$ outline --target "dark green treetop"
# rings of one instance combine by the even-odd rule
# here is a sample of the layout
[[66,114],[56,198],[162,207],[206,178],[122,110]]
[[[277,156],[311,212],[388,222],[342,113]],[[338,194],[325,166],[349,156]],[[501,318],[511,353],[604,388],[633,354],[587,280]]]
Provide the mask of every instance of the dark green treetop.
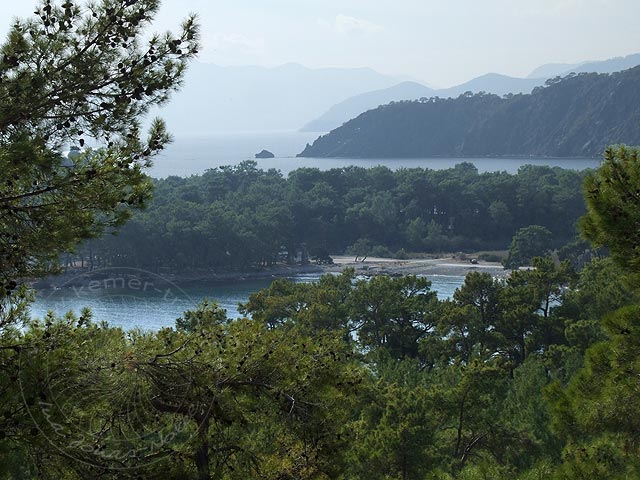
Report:
[[581,225],[584,236],[598,246],[608,246],[613,257],[620,265],[633,272],[640,273],[640,208],[640,165],[639,150],[623,146],[607,148],[602,166],[585,179],[584,190],[588,213],[582,218]]

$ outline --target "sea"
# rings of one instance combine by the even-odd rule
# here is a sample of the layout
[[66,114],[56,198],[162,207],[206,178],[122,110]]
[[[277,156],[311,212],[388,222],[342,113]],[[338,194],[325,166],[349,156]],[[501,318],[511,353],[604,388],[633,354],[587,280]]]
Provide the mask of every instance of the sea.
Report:
[[[90,307],[95,323],[104,321],[113,326],[120,326],[126,329],[157,330],[161,328],[174,326],[175,322],[185,311],[195,309],[204,302],[213,303],[226,310],[228,318],[238,318],[243,316],[238,305],[248,301],[251,294],[268,287],[274,279],[247,280],[235,281],[223,284],[202,282],[179,285],[151,280],[135,281],[133,276],[128,279],[122,282],[117,279],[99,281],[82,286],[73,286],[56,289],[44,289],[36,292],[36,301],[30,306],[32,318],[43,319],[50,311],[59,316],[71,311],[79,315],[84,307]],[[436,291],[439,299],[451,298],[456,289],[460,287],[464,281],[464,276],[440,275],[428,275],[432,291]],[[307,283],[319,281],[320,274],[300,274],[286,278],[297,283]]]
[[[353,165],[366,168],[382,165],[394,170],[405,168],[449,169],[462,162],[474,163],[480,173],[487,172],[504,171],[515,174],[521,166],[528,164],[554,166],[576,170],[599,167],[599,159],[547,158],[413,158],[361,158],[357,159],[349,158],[330,159],[326,158],[297,158],[296,155],[304,150],[306,144],[311,143],[322,134],[317,133],[290,131],[269,132],[214,133],[206,135],[175,135],[174,141],[154,160],[154,164],[149,173],[156,178],[164,178],[170,176],[187,176],[200,174],[208,169],[237,164],[244,160],[254,159],[260,169],[277,169],[285,176],[297,168],[308,167],[326,170]],[[264,149],[272,152],[276,157],[269,159],[255,159],[255,154]]]

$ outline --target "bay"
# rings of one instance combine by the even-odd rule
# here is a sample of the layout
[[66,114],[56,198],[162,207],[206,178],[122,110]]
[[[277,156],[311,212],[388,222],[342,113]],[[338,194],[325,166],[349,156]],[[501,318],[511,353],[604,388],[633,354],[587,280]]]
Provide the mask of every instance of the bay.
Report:
[[460,163],[467,162],[473,163],[481,173],[486,172],[504,171],[515,174],[521,166],[529,164],[535,165],[556,166],[576,170],[599,167],[600,159],[548,158],[529,157],[525,158],[402,158],[392,159],[362,158],[358,159],[342,158],[296,158],[296,154],[300,153],[307,143],[312,143],[319,135],[318,133],[287,131],[275,131],[273,132],[248,132],[212,134],[204,136],[176,136],[173,143],[154,159],[154,164],[149,173],[152,177],[163,178],[173,175],[178,176],[187,176],[200,174],[208,169],[228,165],[235,165],[244,160],[255,159],[254,154],[264,149],[274,152],[275,158],[268,159],[257,159],[258,168],[266,170],[272,168],[279,170],[286,176],[290,171],[303,167],[310,167],[325,170],[353,165],[366,168],[382,165],[394,170],[402,168],[428,168],[437,170],[451,168]]
[[[126,329],[139,328],[143,330],[157,330],[163,327],[171,327],[184,311],[195,308],[205,299],[211,302],[216,302],[227,311],[228,318],[237,318],[241,316],[237,304],[246,302],[251,294],[269,286],[274,279],[240,281],[222,284],[202,283],[194,283],[184,286],[171,285],[160,288],[98,288],[74,287],[55,290],[42,290],[37,292],[36,300],[31,306],[32,317],[41,319],[50,311],[62,315],[70,311],[79,314],[84,307],[90,307],[94,315],[94,321],[106,321],[111,325],[120,326]],[[431,275],[426,277],[433,283],[431,289],[437,291],[440,299],[452,298],[453,293],[464,281],[464,276]],[[295,282],[306,283],[319,280],[320,274],[301,274],[287,278]]]
[[[542,158],[419,158],[378,159],[374,158],[354,159],[296,158],[296,154],[302,151],[307,143],[311,143],[320,135],[316,133],[289,131],[270,132],[246,132],[177,136],[161,155],[157,156],[149,173],[153,177],[162,178],[173,175],[186,176],[201,174],[208,169],[228,165],[236,165],[244,160],[253,159],[256,152],[266,149],[274,153],[276,158],[256,160],[259,169],[278,169],[285,176],[297,168],[310,167],[325,170],[353,165],[366,168],[382,165],[394,170],[405,168],[447,169],[463,162],[473,163],[482,172],[504,171],[515,174],[520,167],[527,164],[553,166],[577,170],[599,167],[599,159]],[[90,307],[97,322],[103,320],[113,325],[151,330],[174,325],[176,319],[186,310],[193,309],[205,299],[217,302],[231,318],[239,317],[238,304],[247,301],[250,294],[269,286],[273,279],[262,279],[220,284],[200,283],[166,289],[151,289],[144,291],[134,291],[130,289],[102,288],[93,290],[68,288],[38,292],[37,298],[31,309],[33,317],[42,318],[49,310],[61,315],[69,311],[79,313],[83,307]],[[464,281],[464,276],[433,275],[428,277],[432,282],[432,287],[441,299],[449,298]],[[299,275],[289,278],[297,282],[310,282],[319,279],[318,275]]]

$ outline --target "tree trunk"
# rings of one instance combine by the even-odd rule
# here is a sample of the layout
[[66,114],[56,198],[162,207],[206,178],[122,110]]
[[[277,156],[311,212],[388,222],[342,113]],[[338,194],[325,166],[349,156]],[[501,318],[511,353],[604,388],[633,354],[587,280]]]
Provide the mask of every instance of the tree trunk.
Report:
[[209,446],[208,441],[209,419],[207,416],[199,426],[198,436],[199,440],[199,444],[195,454],[195,458],[198,474],[198,480],[211,480],[209,462]]
[[88,242],[89,254],[89,271],[93,271],[94,269],[94,258],[93,253],[92,242],[90,241]]

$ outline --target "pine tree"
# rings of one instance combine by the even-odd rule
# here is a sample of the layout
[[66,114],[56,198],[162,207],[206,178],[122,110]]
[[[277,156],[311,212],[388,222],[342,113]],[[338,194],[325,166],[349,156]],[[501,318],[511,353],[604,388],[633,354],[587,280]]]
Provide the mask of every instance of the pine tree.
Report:
[[[17,317],[12,308],[24,294],[17,289],[22,279],[40,276],[55,270],[59,253],[71,250],[81,240],[97,236],[106,230],[121,225],[130,215],[132,208],[143,206],[151,192],[151,183],[144,173],[152,158],[170,139],[161,120],[154,121],[146,138],[141,137],[141,118],[152,106],[164,103],[181,83],[188,62],[198,51],[198,25],[195,16],[188,16],[177,36],[169,32],[143,40],[144,30],[152,21],[159,8],[160,0],[102,0],[96,3],[59,2],[43,0],[35,10],[33,19],[15,21],[0,52],[0,324],[10,323]],[[75,146],[75,154],[65,159],[61,153],[65,145]]]

